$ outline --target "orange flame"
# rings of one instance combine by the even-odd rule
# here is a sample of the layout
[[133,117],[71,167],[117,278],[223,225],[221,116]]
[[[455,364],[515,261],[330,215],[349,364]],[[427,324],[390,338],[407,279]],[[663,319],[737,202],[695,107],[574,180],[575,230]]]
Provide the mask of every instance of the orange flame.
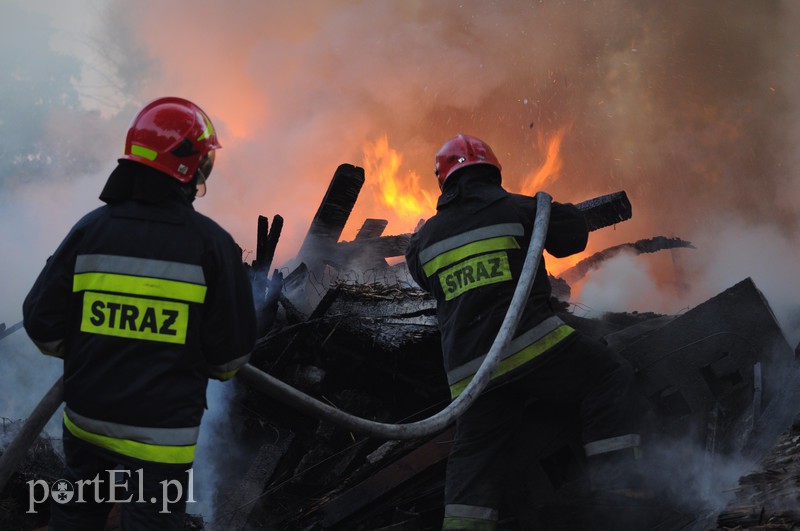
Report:
[[364,160],[364,166],[367,179],[381,204],[390,209],[399,217],[402,222],[413,227],[419,219],[429,217],[435,208],[435,198],[427,191],[420,187],[420,177],[415,171],[409,171],[404,179],[397,176],[404,157],[396,150],[390,147],[387,135],[383,135],[374,142],[368,142],[363,146]]
[[543,187],[548,181],[552,181],[556,179],[563,166],[563,161],[560,155],[560,150],[562,141],[570,126],[564,126],[558,130],[547,143],[544,132],[540,130],[537,136],[537,148],[539,152],[545,151],[546,157],[541,166],[533,171],[527,176],[522,181],[520,192],[525,195],[533,195]]

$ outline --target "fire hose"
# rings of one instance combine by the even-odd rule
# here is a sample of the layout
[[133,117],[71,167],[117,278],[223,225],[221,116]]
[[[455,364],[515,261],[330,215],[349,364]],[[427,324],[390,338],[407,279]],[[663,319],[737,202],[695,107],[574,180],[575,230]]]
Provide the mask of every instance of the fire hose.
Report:
[[[374,437],[394,440],[419,438],[441,431],[467,410],[486,387],[516,331],[530,293],[544,247],[550,218],[551,197],[542,191],[536,194],[537,207],[533,232],[515,292],[503,321],[492,345],[475,375],[463,392],[444,409],[430,417],[419,421],[402,424],[382,423],[354,416],[313,398],[249,364],[245,364],[236,376],[255,388],[295,409],[344,428]],[[0,491],[2,491],[21,459],[63,400],[63,378],[60,378],[34,410],[0,458]]]

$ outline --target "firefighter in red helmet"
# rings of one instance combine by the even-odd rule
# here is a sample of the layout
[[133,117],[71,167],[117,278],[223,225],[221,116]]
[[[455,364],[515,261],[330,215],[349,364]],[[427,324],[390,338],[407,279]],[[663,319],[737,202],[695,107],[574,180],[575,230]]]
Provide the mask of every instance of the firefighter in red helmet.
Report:
[[[458,420],[456,434],[447,467],[443,529],[486,530],[496,529],[503,490],[513,469],[513,456],[531,446],[523,430],[532,402],[547,408],[578,407],[592,487],[602,492],[622,492],[628,488],[639,442],[633,388],[633,371],[629,364],[602,344],[579,333],[556,316],[550,304],[550,286],[544,263],[538,269],[521,322],[487,389]],[[479,138],[461,134],[447,141],[435,156],[436,174],[441,191],[436,213],[412,238],[406,254],[409,271],[416,282],[436,298],[445,368],[452,398],[457,397],[471,381],[492,344],[513,296],[533,230],[537,202],[531,197],[509,193],[502,186],[501,165],[491,148]],[[553,203],[545,248],[554,257],[564,257],[584,250],[589,232],[583,214],[572,205]]]
[[127,135],[124,154],[99,196],[106,204],[83,217],[71,230],[44,267],[22,306],[26,331],[42,352],[64,359],[64,434],[65,468],[62,479],[83,493],[68,500],[52,499],[50,530],[102,530],[113,500],[121,501],[121,529],[182,529],[195,449],[204,408],[208,378],[229,380],[247,360],[255,339],[255,319],[252,293],[238,246],[224,229],[192,208],[195,197],[204,195],[219,144],[212,121],[202,109],[188,100],[171,97],[152,101],[135,116]]

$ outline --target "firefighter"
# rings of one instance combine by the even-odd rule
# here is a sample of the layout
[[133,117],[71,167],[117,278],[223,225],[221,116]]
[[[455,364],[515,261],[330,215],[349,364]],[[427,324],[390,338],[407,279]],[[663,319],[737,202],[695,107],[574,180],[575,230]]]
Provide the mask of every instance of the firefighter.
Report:
[[[212,122],[202,109],[186,99],[167,97],[150,102],[136,115],[128,131],[123,155],[99,196],[105,204],[80,219],[46,263],[23,305],[25,330],[42,353],[64,359],[64,391],[63,440],[66,458],[63,478],[73,486],[72,501],[63,504],[56,498],[51,505],[50,529],[103,530],[111,504],[99,500],[121,499],[121,529],[183,529],[185,507],[202,415],[208,378],[227,380],[247,361],[255,340],[255,315],[253,298],[238,246],[224,229],[192,208],[193,199],[204,195],[219,144]],[[79,482],[83,484],[83,500],[77,499]]]
[[[455,439],[447,465],[443,529],[490,530],[496,527],[503,483],[512,471],[511,454],[526,447],[522,427],[525,422],[526,406],[533,400],[556,407],[577,406],[593,489],[622,492],[627,486],[623,473],[638,454],[639,435],[635,431],[635,407],[632,395],[633,371],[627,363],[605,346],[582,335],[558,318],[551,307],[549,280],[542,257],[520,325],[485,391],[457,422]],[[436,212],[412,238],[405,257],[413,280],[436,297],[445,369],[453,399],[466,388],[488,352],[510,304],[533,231],[536,203],[532,197],[508,193],[502,186],[501,165],[491,148],[478,138],[461,134],[447,141],[434,158],[441,193]],[[585,249],[589,232],[583,214],[572,205],[553,203],[545,249],[555,257],[565,257]]]

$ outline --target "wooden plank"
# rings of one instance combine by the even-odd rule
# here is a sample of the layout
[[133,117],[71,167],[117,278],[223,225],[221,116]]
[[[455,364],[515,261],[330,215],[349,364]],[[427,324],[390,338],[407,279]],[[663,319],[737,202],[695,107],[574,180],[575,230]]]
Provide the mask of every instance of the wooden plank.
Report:
[[429,468],[447,458],[452,444],[454,429],[450,428],[390,465],[384,468],[329,502],[323,509],[325,514],[324,526],[329,527],[337,524],[364,508]]
[[312,270],[317,270],[329,253],[331,248],[339,239],[360,192],[365,180],[363,168],[358,167],[348,164],[342,164],[336,170],[324,197],[313,219],[308,232],[298,254],[299,260],[303,262]]
[[355,240],[359,240],[380,237],[383,233],[388,224],[388,220],[368,218],[364,222],[356,235]]

